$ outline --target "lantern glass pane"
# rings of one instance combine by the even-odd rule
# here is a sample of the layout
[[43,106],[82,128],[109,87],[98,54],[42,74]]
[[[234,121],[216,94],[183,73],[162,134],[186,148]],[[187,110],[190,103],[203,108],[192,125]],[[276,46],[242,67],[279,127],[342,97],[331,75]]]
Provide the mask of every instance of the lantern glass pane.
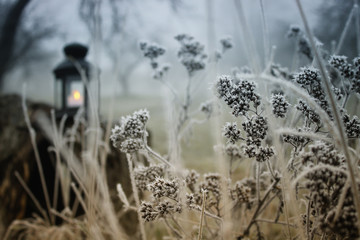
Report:
[[62,103],[62,83],[63,83],[61,79],[56,79],[54,89],[55,98],[54,99],[54,104],[56,109],[61,109],[63,108]]
[[84,87],[80,79],[76,77],[70,77],[72,78],[68,78],[66,84],[67,84],[66,89],[66,95],[65,93],[67,107],[70,108],[79,107],[83,105],[84,103]]

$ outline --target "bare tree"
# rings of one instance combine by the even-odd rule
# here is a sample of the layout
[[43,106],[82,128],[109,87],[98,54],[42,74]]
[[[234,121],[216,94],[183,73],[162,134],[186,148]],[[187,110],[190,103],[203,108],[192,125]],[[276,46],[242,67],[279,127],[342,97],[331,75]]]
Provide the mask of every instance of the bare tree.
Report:
[[26,11],[29,7],[31,0],[18,0],[14,1],[4,0],[0,2],[0,12],[2,17],[0,20],[0,90],[3,90],[3,86],[7,73],[11,72],[15,67],[21,64],[28,63],[35,59],[44,57],[44,51],[41,50],[40,41],[53,35],[55,31],[51,26],[44,24],[44,19],[26,14]]
[[[125,30],[126,26],[126,22],[129,17],[127,10],[132,1],[122,0],[108,0],[107,2],[96,0],[80,0],[79,15],[84,23],[90,35],[93,40],[99,40],[113,64],[113,70],[115,77],[118,81],[123,94],[129,94],[129,78],[131,74],[138,66],[141,61],[140,56],[136,54],[137,52],[137,40],[135,36],[129,32]],[[110,26],[104,27],[103,21],[103,17],[101,13],[102,4],[106,4],[110,11]]]
[[[141,63],[143,58],[141,56],[139,52],[138,45],[139,40],[136,31],[128,26],[128,22],[133,21],[137,21],[140,28],[142,24],[141,14],[130,10],[130,9],[135,7],[133,0],[109,0],[105,1],[95,0],[80,0],[79,15],[86,26],[92,39],[101,41],[106,52],[113,64],[113,71],[122,91],[122,94],[129,94],[130,88],[130,84],[129,83],[131,74],[134,72]],[[110,26],[104,27],[103,16],[100,11],[102,7],[105,7],[105,3],[110,11]],[[182,0],[167,0],[170,6],[175,13],[182,5]]]

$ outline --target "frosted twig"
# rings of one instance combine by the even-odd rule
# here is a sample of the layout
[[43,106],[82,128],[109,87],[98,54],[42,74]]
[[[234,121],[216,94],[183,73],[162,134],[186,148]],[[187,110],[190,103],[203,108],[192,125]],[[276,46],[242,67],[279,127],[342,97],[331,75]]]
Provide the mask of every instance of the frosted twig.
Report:
[[27,193],[34,203],[35,205],[43,216],[45,221],[49,222],[49,219],[47,215],[45,210],[41,207],[41,205],[31,191],[28,187],[27,185],[18,172],[16,170],[15,175],[16,177],[20,183]]
[[130,205],[126,196],[124,192],[121,184],[117,184],[117,190],[119,199],[122,201],[126,208],[128,208]]
[[266,200],[270,193],[278,183],[280,180],[280,178],[276,178],[278,179],[275,179],[271,186],[269,186],[269,187],[265,193],[264,197],[260,200],[254,213],[253,214],[249,223],[245,230],[244,229],[243,234],[238,237],[238,239],[240,239],[245,236],[248,236],[250,233],[250,229],[252,226],[252,225],[256,223],[256,220]]
[[[134,198],[135,200],[136,206],[139,210],[140,204],[140,202],[138,190],[136,186],[135,178],[134,174],[132,160],[133,162],[133,156],[130,154],[126,154],[126,156],[128,164],[129,171],[131,183]],[[139,223],[141,235],[142,240],[146,240],[146,234],[144,224],[141,215],[140,211],[138,210],[137,212]]]
[[146,145],[145,148],[149,154],[157,159],[163,163],[170,167],[173,167],[172,164],[160,155],[149,147],[149,146]]
[[203,225],[205,211],[206,197],[205,190],[202,190],[202,205],[200,218],[200,222],[199,231],[198,240],[201,240],[202,239]]

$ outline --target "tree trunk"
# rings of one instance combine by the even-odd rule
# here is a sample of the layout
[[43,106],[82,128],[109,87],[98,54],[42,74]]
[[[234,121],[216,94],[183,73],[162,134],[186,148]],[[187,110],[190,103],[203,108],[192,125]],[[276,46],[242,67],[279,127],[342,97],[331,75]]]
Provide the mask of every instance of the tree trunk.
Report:
[[14,51],[16,34],[18,28],[21,23],[21,18],[26,7],[31,0],[17,0],[10,9],[7,15],[1,30],[0,31],[0,90],[4,89],[3,88],[3,83],[5,74],[11,61],[12,56]]

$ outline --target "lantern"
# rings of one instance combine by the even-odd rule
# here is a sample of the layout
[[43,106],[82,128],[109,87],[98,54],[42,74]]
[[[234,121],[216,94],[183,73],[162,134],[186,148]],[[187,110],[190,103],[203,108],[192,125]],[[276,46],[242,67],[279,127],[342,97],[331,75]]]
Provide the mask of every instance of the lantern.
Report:
[[[71,117],[75,115],[79,108],[83,107],[87,116],[89,100],[88,93],[88,88],[85,87],[84,81],[91,80],[91,72],[92,68],[90,63],[85,60],[86,55],[88,51],[87,47],[78,43],[71,43],[64,47],[65,58],[53,71],[55,78],[54,94],[55,98],[56,117],[60,117],[66,114]],[[86,79],[82,79],[81,76],[80,71],[84,71]]]

